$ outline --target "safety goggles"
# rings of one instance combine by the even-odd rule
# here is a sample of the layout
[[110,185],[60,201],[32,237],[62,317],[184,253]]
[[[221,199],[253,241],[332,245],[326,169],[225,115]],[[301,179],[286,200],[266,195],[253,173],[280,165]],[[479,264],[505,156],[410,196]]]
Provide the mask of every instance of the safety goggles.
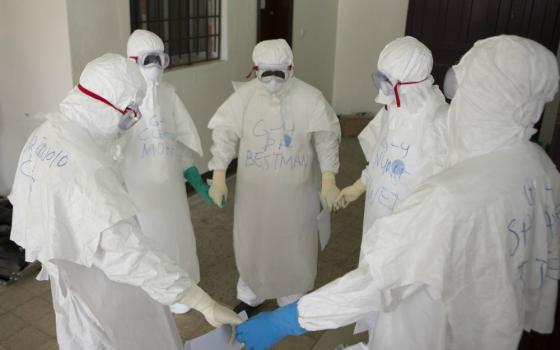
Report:
[[403,82],[397,80],[395,84],[393,84],[388,76],[381,72],[378,71],[372,74],[372,79],[377,89],[382,91],[386,96],[390,96],[394,95],[395,97],[397,107],[400,107],[399,86],[404,85],[411,85],[420,83],[428,79],[427,77],[419,81]]
[[276,65],[258,66],[254,65],[247,77],[248,80],[254,71],[257,77],[260,81],[265,83],[274,80],[280,80],[285,81],[289,79],[291,75],[293,68],[292,64],[288,66],[282,65]]
[[389,78],[384,74],[378,71],[372,73],[371,77],[374,84],[377,90],[381,90],[386,96],[390,96],[394,93],[393,88],[393,86]]
[[144,67],[157,66],[163,69],[168,68],[170,61],[169,55],[163,52],[157,51],[142,52],[137,56],[129,56],[129,58],[134,59],[138,65]]
[[134,102],[130,103],[124,110],[120,109],[104,98],[91,91],[84,87],[80,84],[78,84],[78,88],[82,93],[111,107],[122,114],[118,124],[118,128],[123,131],[125,131],[129,129],[137,123],[141,118],[141,114],[139,110],[139,106]]

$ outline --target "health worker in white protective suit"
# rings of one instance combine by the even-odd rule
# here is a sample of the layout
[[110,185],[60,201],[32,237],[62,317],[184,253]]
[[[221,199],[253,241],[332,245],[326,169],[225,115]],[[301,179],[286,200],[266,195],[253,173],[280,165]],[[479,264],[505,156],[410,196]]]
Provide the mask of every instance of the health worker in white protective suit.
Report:
[[[122,167],[123,175],[127,189],[134,202],[139,208],[138,220],[142,231],[151,243],[151,246],[165,253],[187,273],[196,284],[200,279],[199,263],[197,256],[195,236],[191,221],[184,181],[189,181],[194,188],[207,202],[212,203],[208,193],[208,187],[193,164],[194,155],[202,156],[202,148],[198,133],[190,115],[170,84],[161,81],[161,75],[169,63],[169,56],[165,54],[163,41],[154,33],[140,29],[134,31],[129,38],[127,46],[127,56],[136,62],[147,85],[146,95],[140,107],[142,118],[135,127],[128,132]],[[170,309],[175,313],[183,313],[189,311],[185,304],[173,304]]]
[[43,266],[42,277],[50,277],[57,327],[57,336],[60,349],[182,349],[182,344],[168,305],[179,301],[203,313],[208,322],[215,326],[239,323],[239,317],[230,310],[218,304],[196,285],[189,275],[163,253],[151,249],[151,243],[144,237],[136,218],[138,210],[127,193],[118,169],[112,158],[120,134],[133,126],[141,116],[138,109],[146,90],[145,82],[135,63],[119,55],[107,54],[88,63],[80,77],[79,83],[61,103],[59,111],[48,114],[47,120],[33,132],[22,150],[10,199],[14,207],[11,239],[26,249],[26,261],[40,261]]
[[437,156],[442,154],[441,137],[436,130],[435,123],[436,117],[447,114],[447,105],[443,95],[435,84],[431,73],[433,62],[431,52],[426,46],[413,37],[408,36],[397,39],[386,45],[378,59],[378,71],[371,75],[378,92],[375,101],[385,106],[359,135],[359,141],[368,163],[361,176],[353,185],[343,189],[338,198],[342,207],[357,199],[363,193],[367,191],[363,231],[366,232],[377,218],[391,213],[397,204],[408,196],[423,179],[432,175],[442,168]]
[[213,181],[209,193],[216,204],[222,207],[228,192],[225,180],[225,171],[232,159],[238,156],[234,221],[234,247],[237,265],[240,275],[237,291],[241,309],[259,305],[266,299],[276,298],[280,306],[292,302],[314,287],[317,266],[318,244],[318,226],[317,217],[320,211],[320,196],[325,205],[332,209],[339,192],[334,180],[339,167],[338,153],[341,127],[333,110],[319,91],[293,76],[293,56],[289,45],[282,39],[261,42],[254,47],[253,58],[257,78],[242,85],[224,102],[209,122],[209,128],[213,130],[212,158],[208,166],[213,171]]
[[450,106],[447,122],[450,167],[426,180],[406,199],[397,205],[393,213],[378,219],[364,237],[362,264],[355,270],[294,303],[270,313],[262,313],[237,328],[237,338],[253,350],[266,349],[286,335],[302,334],[308,331],[335,328],[350,324],[372,311],[382,312],[370,341],[370,349],[410,349],[507,350],[516,349],[523,330],[549,333],[553,330],[560,265],[560,233],[558,229],[560,205],[560,175],[551,161],[539,146],[529,141],[546,102],[552,100],[558,88],[558,68],[556,58],[550,51],[534,41],[514,36],[501,36],[479,41],[454,68],[458,87]]
[[[438,125],[447,112],[447,103],[431,75],[433,63],[431,51],[423,44],[413,37],[407,36],[395,40],[385,46],[378,59],[377,72],[372,75],[378,93],[375,100],[384,106],[358,137],[368,164],[361,176],[354,184],[343,189],[338,198],[341,207],[345,207],[366,191],[363,230],[364,235],[376,219],[391,213],[397,204],[404,199],[426,178],[434,174],[442,169],[443,145]],[[377,318],[377,312],[357,322],[356,332],[360,332],[373,328]]]

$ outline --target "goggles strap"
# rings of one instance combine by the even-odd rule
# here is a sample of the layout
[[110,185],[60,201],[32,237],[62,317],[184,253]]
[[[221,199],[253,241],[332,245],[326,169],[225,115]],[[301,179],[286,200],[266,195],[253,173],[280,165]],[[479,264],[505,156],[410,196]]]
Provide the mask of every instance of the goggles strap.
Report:
[[257,65],[253,65],[250,70],[248,74],[247,74],[245,78],[248,79],[250,79],[253,74],[258,70],[258,66]]
[[397,108],[400,108],[400,98],[399,94],[398,89],[400,85],[411,85],[420,83],[425,81],[429,78],[427,77],[419,81],[409,82],[403,82],[397,81],[397,83],[393,86],[396,102]]
[[120,109],[104,98],[98,95],[84,87],[80,84],[78,84],[78,88],[81,92],[90,97],[106,104],[122,114],[126,113],[125,112],[125,111]]

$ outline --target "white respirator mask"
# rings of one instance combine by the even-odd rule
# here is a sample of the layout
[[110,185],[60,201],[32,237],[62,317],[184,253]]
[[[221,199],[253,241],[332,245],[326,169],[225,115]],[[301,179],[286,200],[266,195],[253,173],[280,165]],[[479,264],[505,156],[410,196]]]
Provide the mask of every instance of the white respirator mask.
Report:
[[282,90],[286,83],[292,75],[293,71],[293,66],[291,65],[287,66],[283,65],[273,66],[275,65],[260,65],[257,67],[253,67],[256,69],[257,75],[258,80],[262,83],[266,90],[271,94],[276,94]]
[[152,66],[150,67],[141,67],[140,69],[142,74],[146,80],[153,83],[157,83],[160,79],[163,72],[163,70],[158,66]]

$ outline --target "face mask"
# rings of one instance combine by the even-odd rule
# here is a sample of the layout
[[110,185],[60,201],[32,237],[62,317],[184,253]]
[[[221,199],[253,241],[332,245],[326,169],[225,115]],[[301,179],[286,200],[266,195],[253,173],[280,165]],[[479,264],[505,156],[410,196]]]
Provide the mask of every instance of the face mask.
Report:
[[128,130],[138,122],[141,118],[141,114],[138,105],[132,101],[123,111],[104,98],[98,95],[84,87],[80,84],[78,84],[78,89],[83,93],[90,97],[103,103],[111,107],[120,113],[121,115],[118,125],[119,130],[124,131]]
[[456,73],[454,67],[452,66],[447,70],[444,81],[443,87],[443,91],[446,98],[451,99],[455,96],[458,86]]
[[141,72],[145,79],[150,82],[155,83],[159,81],[163,71],[159,66],[153,66],[151,67],[141,67]]
[[276,94],[282,90],[282,89],[285,85],[285,81],[280,79],[273,79],[265,82],[261,82],[264,86],[267,91],[272,94]]

